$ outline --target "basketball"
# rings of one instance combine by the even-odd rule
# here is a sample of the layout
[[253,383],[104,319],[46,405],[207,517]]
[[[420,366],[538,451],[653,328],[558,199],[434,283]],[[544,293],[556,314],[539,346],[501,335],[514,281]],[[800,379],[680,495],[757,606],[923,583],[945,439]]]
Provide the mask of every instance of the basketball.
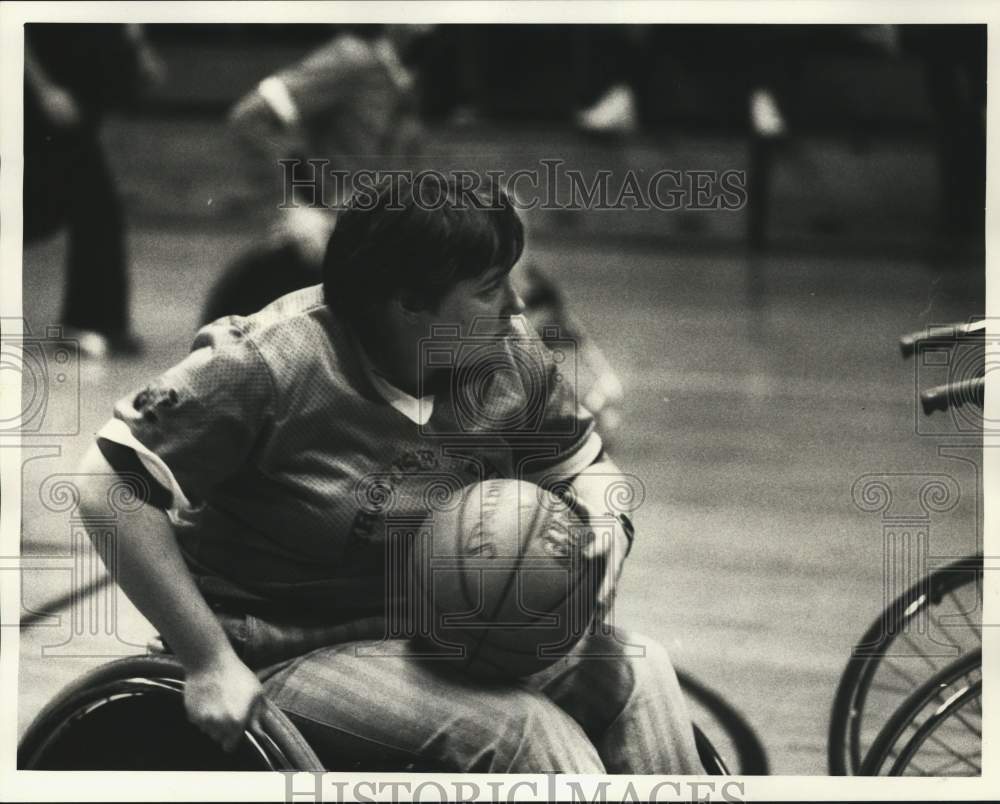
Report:
[[412,553],[418,599],[423,618],[422,636],[433,644],[434,651],[453,658],[468,673],[481,678],[517,678],[533,674],[559,660],[582,638],[591,623],[604,568],[603,561],[583,560],[579,551],[592,536],[581,521],[558,496],[525,481],[497,479],[467,486],[458,493],[453,504],[430,515]]

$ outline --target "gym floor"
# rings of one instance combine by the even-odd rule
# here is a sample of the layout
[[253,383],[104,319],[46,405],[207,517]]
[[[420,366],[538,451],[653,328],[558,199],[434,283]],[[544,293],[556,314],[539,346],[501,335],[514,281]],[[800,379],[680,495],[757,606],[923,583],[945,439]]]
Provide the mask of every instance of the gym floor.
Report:
[[[825,774],[827,723],[837,681],[853,644],[886,601],[916,574],[887,587],[883,565],[886,517],[857,507],[851,489],[862,475],[949,475],[962,491],[956,506],[926,519],[931,556],[960,556],[977,550],[980,453],[961,432],[928,438],[915,409],[915,363],[901,360],[896,341],[902,333],[983,313],[982,257],[927,257],[918,249],[860,249],[849,240],[820,249],[781,249],[751,259],[732,243],[677,245],[668,238],[608,238],[580,229],[537,233],[530,246],[534,260],[563,286],[573,309],[617,368],[626,388],[622,426],[609,438],[614,458],[645,485],[646,498],[637,515],[637,541],[619,593],[617,621],[661,640],[679,666],[718,690],[753,722],[768,750],[774,774]],[[68,512],[43,499],[59,475],[72,472],[96,429],[108,418],[114,401],[181,358],[190,346],[203,298],[219,270],[253,239],[251,227],[206,225],[204,219],[162,221],[134,207],[130,210],[134,321],[149,348],[141,358],[80,365],[79,391],[66,387],[51,391],[49,415],[72,425],[79,398],[79,429],[73,436],[26,438],[22,482],[23,554],[37,559],[23,579],[23,602],[29,611],[71,588],[71,545],[81,545]],[[77,611],[21,632],[19,731],[57,691],[88,668],[115,656],[140,652],[152,629],[119,592],[111,615],[95,601]],[[23,293],[25,319],[36,336],[58,322],[64,241],[57,239],[25,251]],[[922,516],[916,492],[904,483],[893,502],[895,513]],[[125,190],[146,181],[125,157],[119,165]],[[188,172],[191,195],[212,195],[205,172]],[[945,456],[941,445],[959,445]]]

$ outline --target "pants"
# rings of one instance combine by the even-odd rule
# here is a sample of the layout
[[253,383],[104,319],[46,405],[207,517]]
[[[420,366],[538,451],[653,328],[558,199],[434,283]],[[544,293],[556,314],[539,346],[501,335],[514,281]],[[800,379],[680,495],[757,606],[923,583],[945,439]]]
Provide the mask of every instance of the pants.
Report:
[[128,289],[123,211],[95,124],[86,123],[69,130],[54,129],[41,122],[26,100],[24,194],[24,239],[26,243],[52,234],[63,227],[67,229],[66,277],[62,318],[64,324],[113,336],[125,333],[128,328]]
[[556,664],[522,681],[488,683],[471,679],[431,658],[420,657],[412,642],[357,641],[320,648],[263,673],[265,692],[293,721],[330,769],[401,770],[409,765],[420,769],[457,772],[621,774],[704,774],[698,760],[690,718],[674,670],[664,649],[652,641],[620,630],[614,635],[594,634]]

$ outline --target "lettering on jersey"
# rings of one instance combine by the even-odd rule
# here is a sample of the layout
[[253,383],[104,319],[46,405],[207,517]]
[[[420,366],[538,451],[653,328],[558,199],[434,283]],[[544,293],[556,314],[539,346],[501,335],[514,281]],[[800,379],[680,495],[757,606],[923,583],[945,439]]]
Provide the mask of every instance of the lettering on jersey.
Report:
[[[406,508],[416,507],[413,502],[421,498],[421,475],[426,476],[438,470],[441,462],[436,450],[423,448],[402,452],[389,466],[369,474],[358,484],[355,494],[359,509],[352,524],[349,543],[352,548],[359,543],[383,543],[385,536],[384,521],[388,514],[404,514]],[[432,483],[433,477],[427,477],[424,483]]]

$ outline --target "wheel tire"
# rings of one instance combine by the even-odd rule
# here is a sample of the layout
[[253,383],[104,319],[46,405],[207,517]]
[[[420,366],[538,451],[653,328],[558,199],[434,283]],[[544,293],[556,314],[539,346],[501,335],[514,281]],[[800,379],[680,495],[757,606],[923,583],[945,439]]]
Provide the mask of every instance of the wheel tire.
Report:
[[[893,601],[872,623],[852,650],[852,654],[838,685],[831,711],[830,727],[828,733],[828,767],[831,775],[855,775],[860,773],[868,751],[863,744],[862,728],[872,682],[884,659],[891,658],[890,649],[899,636],[908,636],[907,626],[919,617],[930,616],[932,609],[940,604],[946,597],[971,584],[977,584],[981,613],[981,595],[983,572],[983,559],[980,554],[960,559],[938,569],[921,579]],[[914,680],[911,690],[919,686],[919,680]]]
[[[18,744],[18,768],[40,770],[74,769],[79,770],[284,770],[323,771],[323,765],[295,727],[277,707],[266,700],[260,719],[260,729],[249,730],[235,753],[229,755],[187,721],[183,706],[183,668],[170,656],[127,657],[92,670],[63,689],[35,718]],[[156,729],[148,728],[151,721],[156,723]]]

